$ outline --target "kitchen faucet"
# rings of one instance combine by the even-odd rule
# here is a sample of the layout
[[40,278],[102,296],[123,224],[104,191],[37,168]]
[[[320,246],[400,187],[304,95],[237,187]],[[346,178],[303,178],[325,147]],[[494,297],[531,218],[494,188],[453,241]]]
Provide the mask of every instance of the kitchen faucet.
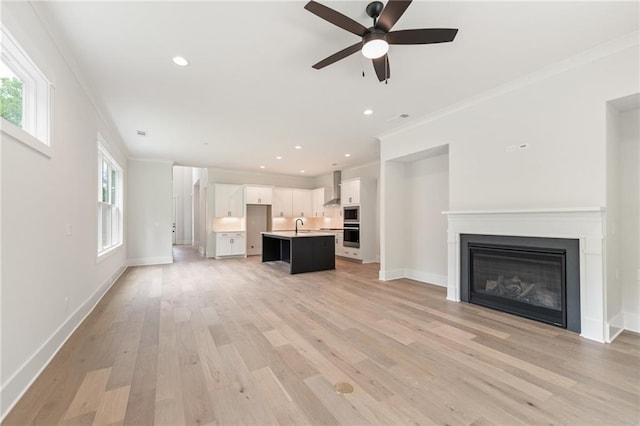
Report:
[[296,218],[295,227],[295,232],[297,235],[298,231],[298,222],[299,220],[302,226],[304,225],[304,224],[302,220],[303,219],[298,218],[297,220]]

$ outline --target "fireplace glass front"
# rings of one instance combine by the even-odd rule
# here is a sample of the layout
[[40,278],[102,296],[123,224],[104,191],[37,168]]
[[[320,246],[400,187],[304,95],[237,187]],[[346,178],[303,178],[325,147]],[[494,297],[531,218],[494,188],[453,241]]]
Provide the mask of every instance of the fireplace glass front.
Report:
[[566,328],[565,299],[565,252],[561,250],[540,250],[490,245],[480,245],[470,244],[469,249],[470,261],[470,302],[498,309],[560,326]]

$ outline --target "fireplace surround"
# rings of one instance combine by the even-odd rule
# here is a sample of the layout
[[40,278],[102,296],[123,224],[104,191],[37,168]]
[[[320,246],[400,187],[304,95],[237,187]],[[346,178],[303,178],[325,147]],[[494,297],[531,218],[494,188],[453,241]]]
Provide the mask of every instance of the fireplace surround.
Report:
[[605,239],[604,227],[605,219],[604,209],[599,207],[584,207],[526,210],[458,211],[442,212],[447,216],[448,228],[448,267],[447,300],[461,302],[461,234],[468,234],[569,239],[578,240],[580,312],[580,335],[585,338],[601,342],[609,342],[613,333],[613,328],[608,322],[606,314],[606,297],[607,289],[604,277],[605,268],[603,250]]
[[573,239],[468,234],[460,234],[461,281],[460,297],[461,301],[472,303],[558,326],[580,333],[579,240]]

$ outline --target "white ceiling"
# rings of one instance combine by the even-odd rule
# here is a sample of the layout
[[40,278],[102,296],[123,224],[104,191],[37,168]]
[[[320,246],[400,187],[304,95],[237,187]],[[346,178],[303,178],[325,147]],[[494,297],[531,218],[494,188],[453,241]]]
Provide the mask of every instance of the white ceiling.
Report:
[[[440,27],[460,28],[455,42],[423,46],[392,46],[389,53],[391,73],[389,84],[379,83],[370,63],[357,53],[322,70],[311,69],[314,63],[358,41],[358,37],[323,20],[303,9],[304,1],[119,2],[50,1],[40,5],[46,21],[63,36],[99,104],[117,128],[132,157],[170,160],[185,165],[251,169],[296,175],[303,169],[311,176],[376,160],[380,156],[377,136],[477,94],[638,29],[638,1],[627,2],[506,2],[414,1],[393,29]],[[365,13],[366,1],[352,2],[322,2],[369,27],[371,22]],[[180,54],[192,62],[186,69],[175,66],[170,59]],[[375,110],[372,116],[363,116],[366,107]],[[147,137],[136,136],[137,129],[149,132]],[[407,119],[398,118],[402,113],[411,114]]]

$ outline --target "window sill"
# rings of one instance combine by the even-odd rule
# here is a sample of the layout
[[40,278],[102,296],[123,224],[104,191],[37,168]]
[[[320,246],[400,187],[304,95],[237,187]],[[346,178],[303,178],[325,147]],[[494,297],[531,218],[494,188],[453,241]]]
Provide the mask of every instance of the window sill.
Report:
[[7,136],[16,141],[32,149],[50,159],[52,158],[51,151],[51,147],[16,125],[1,117],[0,118],[0,122],[1,132],[3,136]]
[[98,254],[97,258],[96,263],[100,263],[110,257],[117,252],[119,248],[123,247],[123,243],[119,243],[119,244],[108,249]]

